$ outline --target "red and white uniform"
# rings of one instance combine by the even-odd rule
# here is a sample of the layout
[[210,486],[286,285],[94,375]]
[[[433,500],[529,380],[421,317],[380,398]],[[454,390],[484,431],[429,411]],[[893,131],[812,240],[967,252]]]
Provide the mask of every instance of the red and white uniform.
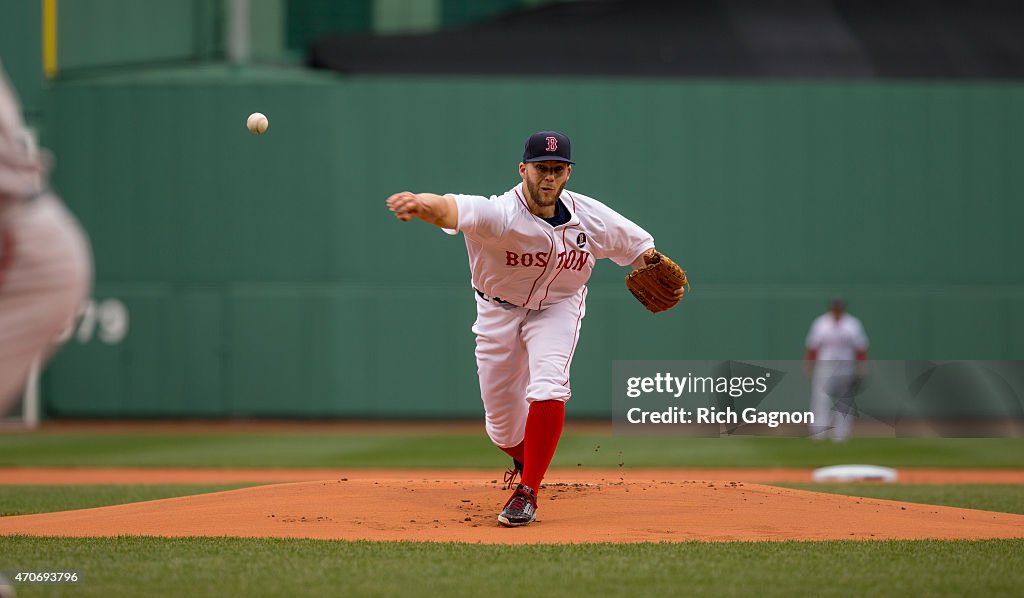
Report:
[[[858,356],[866,353],[870,342],[859,319],[847,313],[843,313],[838,320],[830,313],[825,313],[814,320],[810,329],[805,343],[807,350],[814,352],[815,361],[812,385],[811,408],[814,415],[814,423],[810,429],[813,438],[822,438],[830,432],[833,439],[839,441],[845,440],[851,432],[854,416],[848,409],[836,407],[837,394],[841,395],[842,389],[837,393],[836,389],[848,385],[856,373]],[[838,397],[841,403],[844,398]]]
[[445,232],[464,234],[476,297],[478,317],[472,329],[476,336],[476,355],[488,435],[497,446],[505,448],[516,446],[523,440],[530,402],[548,400],[567,401],[570,397],[570,367],[586,308],[587,283],[597,259],[608,258],[623,267],[635,263],[645,251],[655,246],[651,235],[598,200],[563,189],[559,199],[568,212],[568,221],[554,225],[530,212],[521,184],[501,195],[488,197],[450,194],[458,205],[458,229]]
[[15,403],[33,362],[49,355],[60,332],[70,323],[88,292],[91,279],[91,258],[86,239],[78,224],[56,196],[46,190],[47,162],[36,148],[34,141],[22,120],[20,106],[0,67],[0,417]]

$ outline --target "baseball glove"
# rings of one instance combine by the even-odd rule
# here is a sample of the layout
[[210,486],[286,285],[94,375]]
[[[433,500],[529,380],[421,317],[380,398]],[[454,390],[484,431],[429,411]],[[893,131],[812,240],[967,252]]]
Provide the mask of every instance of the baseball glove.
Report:
[[642,305],[654,314],[674,307],[680,300],[682,295],[676,296],[676,291],[688,288],[688,282],[684,271],[670,259],[654,249],[650,249],[643,254],[645,265],[626,276],[625,281],[627,287]]

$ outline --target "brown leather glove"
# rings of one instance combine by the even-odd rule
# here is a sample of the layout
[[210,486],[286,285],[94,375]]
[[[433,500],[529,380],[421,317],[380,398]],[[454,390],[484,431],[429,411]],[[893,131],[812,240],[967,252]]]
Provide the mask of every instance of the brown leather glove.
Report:
[[625,281],[627,287],[634,296],[652,313],[657,313],[674,307],[680,300],[689,284],[684,271],[670,259],[652,248],[643,254],[645,265],[626,276]]

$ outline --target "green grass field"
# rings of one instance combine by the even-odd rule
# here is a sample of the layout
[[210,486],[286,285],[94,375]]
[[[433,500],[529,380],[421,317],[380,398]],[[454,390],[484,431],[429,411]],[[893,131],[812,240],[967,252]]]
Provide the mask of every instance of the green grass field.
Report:
[[691,543],[620,545],[605,544],[517,546],[256,539],[191,538],[48,539],[18,537],[5,539],[0,558],[22,569],[64,568],[82,571],[85,579],[77,585],[19,587],[20,596],[293,596],[421,596],[662,596],[695,595],[728,596],[853,595],[978,596],[1019,595],[1024,583],[1024,540],[985,541],[717,543]]
[[[93,433],[49,433],[0,435],[0,466],[161,467],[292,467],[411,468],[504,468],[508,459],[489,442],[481,428],[481,432],[444,435],[379,433],[371,434],[338,433],[178,434],[164,432],[113,436]],[[961,439],[856,438],[844,444],[819,443],[799,438],[732,437],[720,438],[615,437],[605,434],[573,434],[562,438],[553,467],[616,467],[621,463],[627,467],[817,467],[840,463],[865,463],[902,467],[1024,468],[1024,438]]]
[[862,484],[776,484],[780,486],[822,492],[862,497],[985,510],[1020,514],[1024,514],[1024,485],[991,484],[958,484],[932,485],[888,484],[884,485],[866,483]]
[[245,487],[254,484],[213,485],[206,484],[162,484],[158,485],[26,485],[8,486],[0,485],[0,516],[8,516],[89,508],[222,491]]
[[[574,595],[846,595],[1017,596],[1024,590],[1024,539],[983,541],[877,541],[528,546],[215,538],[55,538],[1,537],[0,571],[53,569],[82,571],[85,579],[77,585],[17,585],[19,596],[338,595],[549,596]],[[153,467],[320,467],[341,468],[392,467],[505,467],[507,459],[479,435],[297,433],[215,434],[144,434],[43,433],[0,435],[0,466]],[[841,463],[869,463],[905,467],[1024,468],[1024,439],[856,439],[842,446],[783,438],[624,438],[584,433],[565,437],[554,465],[564,467],[759,467],[813,467]],[[0,513],[8,515],[80,508],[216,491],[249,484],[222,485],[0,486]],[[850,485],[786,484],[790,487],[896,500],[1024,513],[1024,486],[963,484],[940,486],[856,484]]]

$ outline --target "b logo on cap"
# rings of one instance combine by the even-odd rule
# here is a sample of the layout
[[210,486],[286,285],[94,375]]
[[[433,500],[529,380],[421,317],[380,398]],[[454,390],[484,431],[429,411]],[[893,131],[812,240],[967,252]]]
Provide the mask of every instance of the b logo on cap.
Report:
[[557,150],[557,138],[550,136],[545,138],[547,143],[546,151],[552,152]]

